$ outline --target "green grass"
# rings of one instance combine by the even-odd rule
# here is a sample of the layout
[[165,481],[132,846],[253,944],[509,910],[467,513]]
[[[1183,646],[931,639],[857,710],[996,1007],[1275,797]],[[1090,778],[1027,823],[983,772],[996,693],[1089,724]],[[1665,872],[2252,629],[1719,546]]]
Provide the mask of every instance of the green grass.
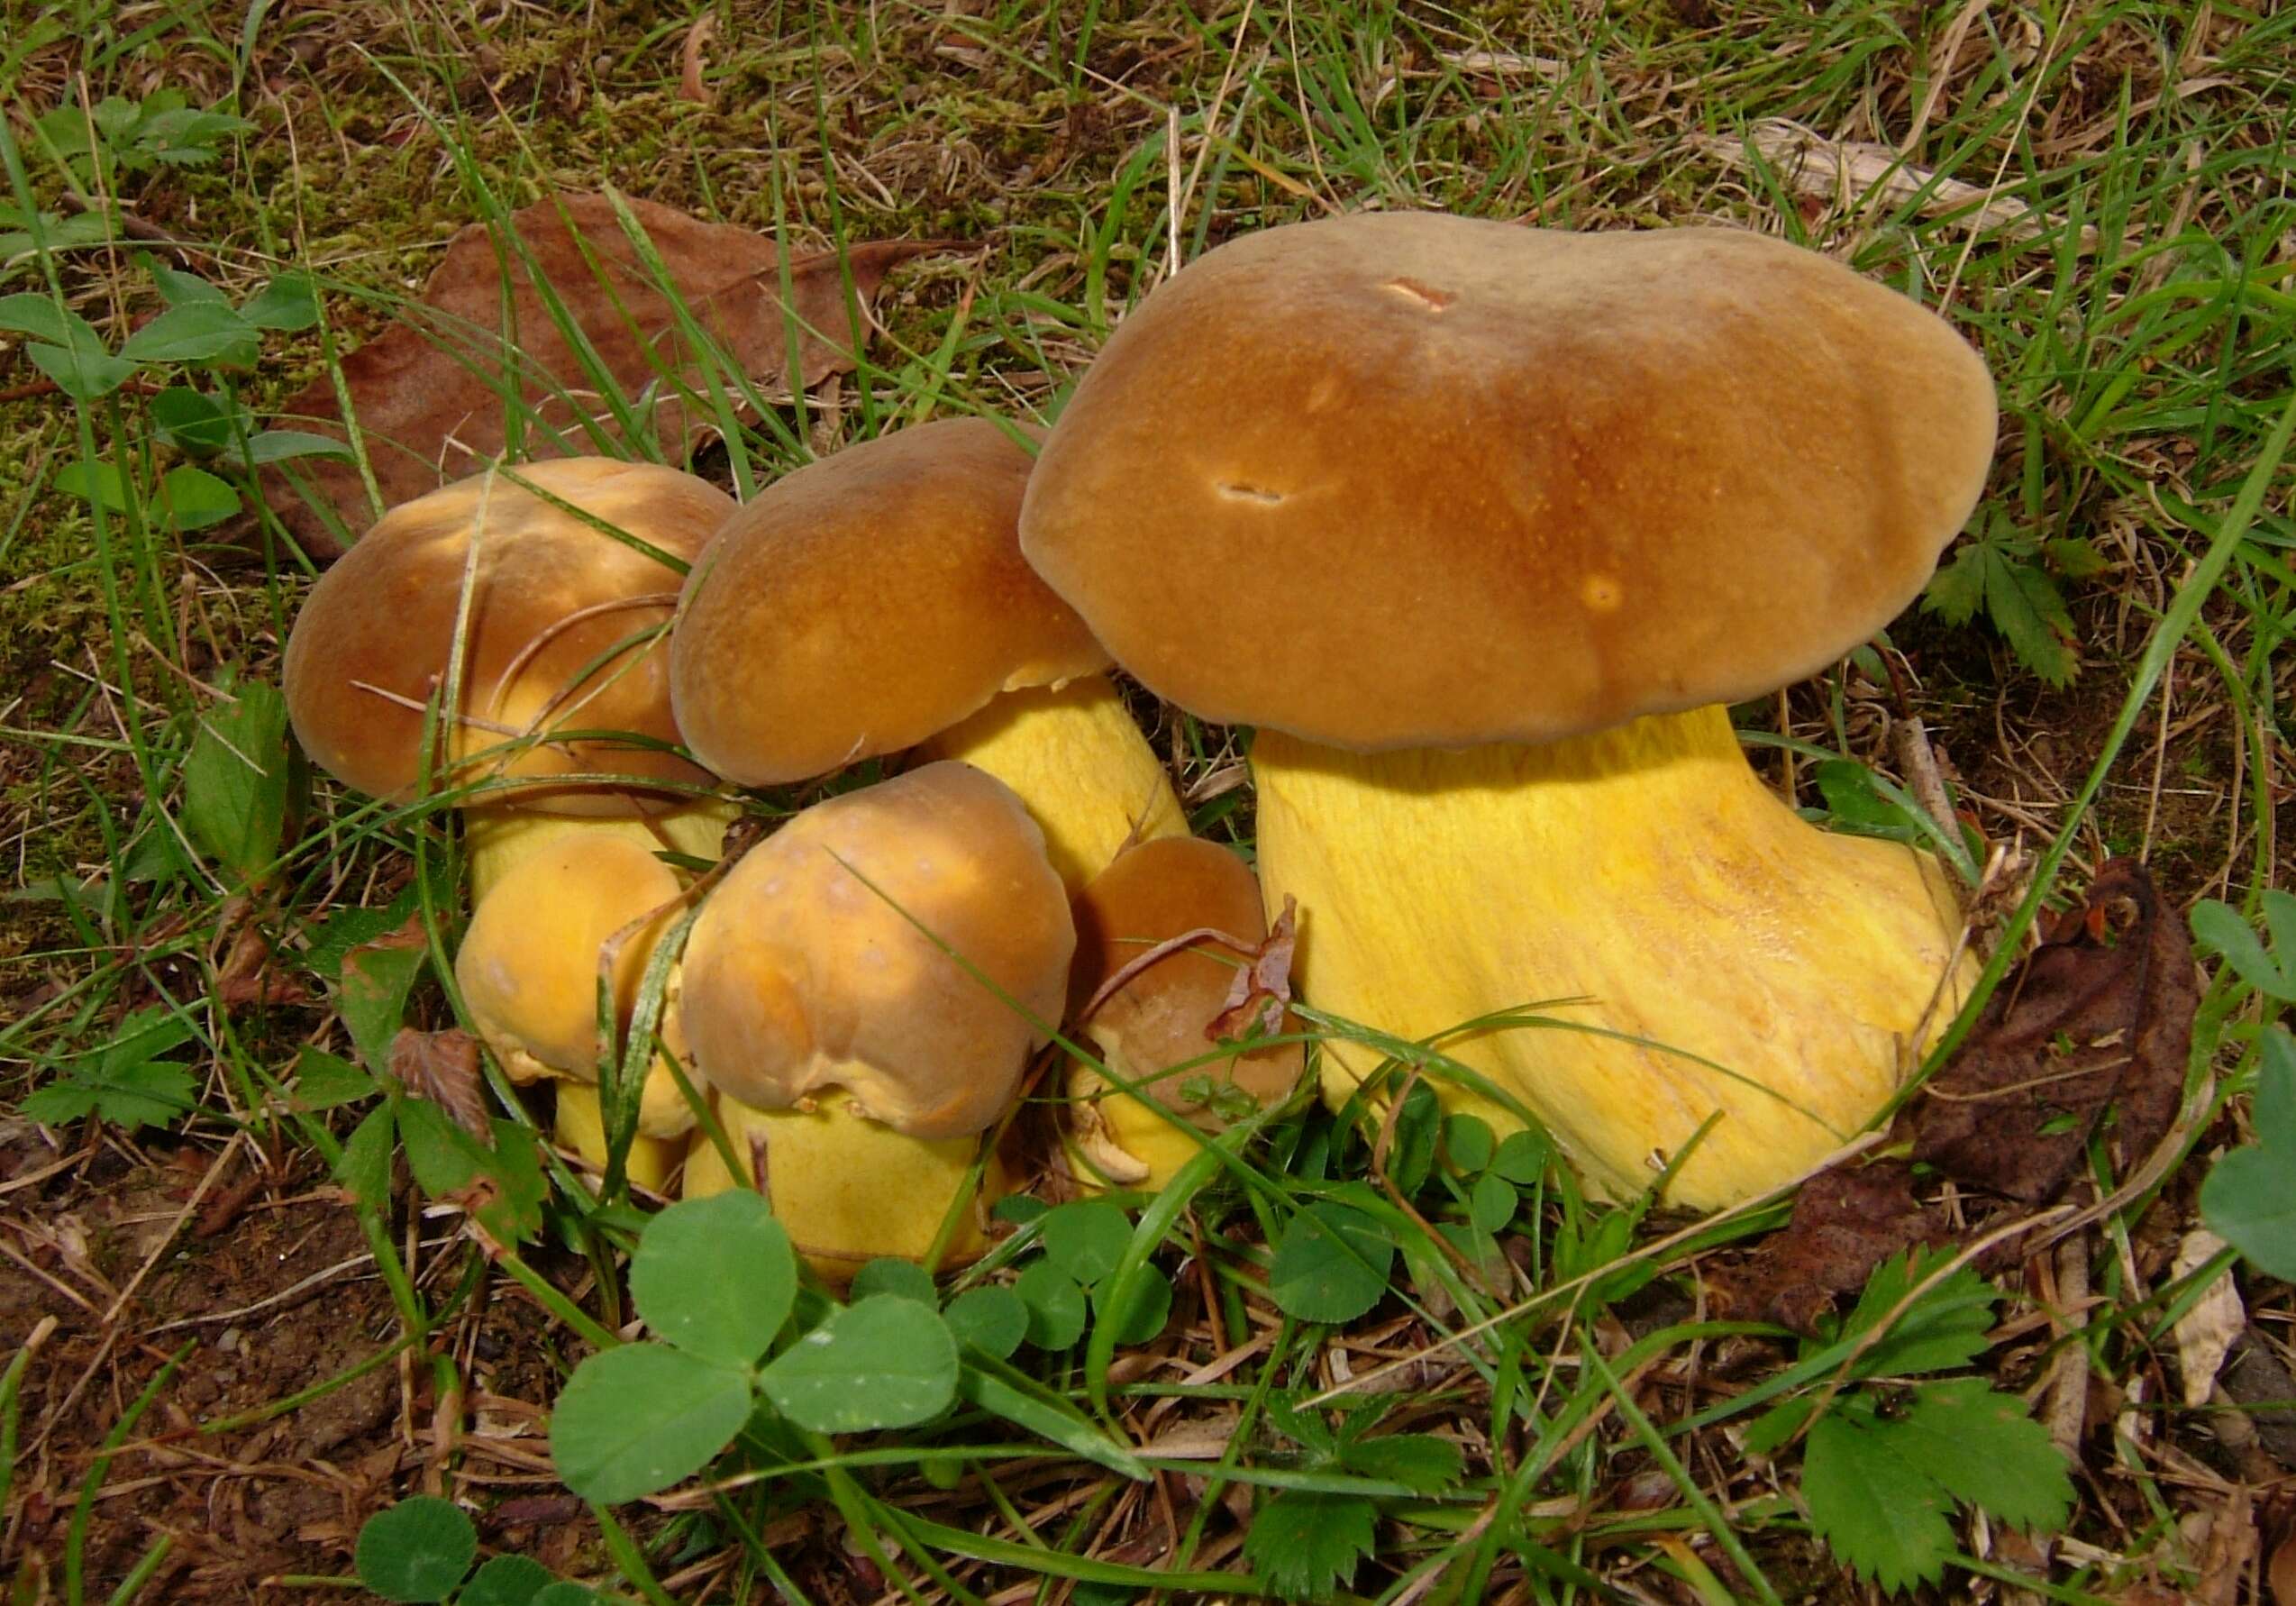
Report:
[[[375,5],[257,13],[87,2],[0,47],[0,90],[31,193],[54,206],[66,178],[28,130],[52,105],[173,85],[253,123],[211,166],[122,175],[122,200],[236,298],[294,265],[327,288],[325,330],[269,340],[256,369],[216,379],[260,415],[390,319],[452,231],[565,187],[612,187],[812,247],[944,236],[985,246],[897,272],[879,340],[836,399],[765,408],[692,465],[727,486],[765,483],[827,445],[953,412],[1047,415],[1114,324],[1174,263],[1250,229],[1329,212],[1427,206],[1581,229],[1728,222],[1820,247],[1947,314],[2000,379],[2003,435],[1987,503],[2036,535],[2092,542],[2107,572],[2064,584],[2082,669],[2069,689],[2044,685],[1991,630],[1911,614],[1894,631],[1923,676],[1909,690],[1989,837],[2037,857],[2004,911],[2012,935],[2109,852],[2146,851],[2179,903],[2286,886],[2296,534],[2286,504],[2296,275],[2285,258],[2296,13],[2133,3],[2009,14],[1872,5],[1398,6],[721,5],[702,107],[678,96],[686,16],[609,5],[586,15]],[[1111,1336],[1027,1364],[1036,1384],[1141,1444],[1162,1481],[1142,1486],[977,1411],[886,1442],[750,1446],[747,1482],[585,1528],[574,1571],[634,1594],[684,1599],[681,1574],[809,1598],[879,1584],[923,1598],[1125,1600],[1163,1581],[1243,1596],[1249,1515],[1282,1493],[1375,1504],[1378,1549],[1353,1583],[1364,1600],[1827,1597],[1846,1586],[1793,1502],[1797,1465],[1752,1466],[1731,1440],[1785,1363],[1693,1305],[1695,1259],[1777,1220],[1775,1205],[1700,1228],[1587,1202],[1559,1167],[1523,1192],[1502,1276],[1454,1256],[1426,1223],[1464,1216],[1470,1191],[1439,1168],[1389,1193],[1354,1124],[1294,1108],[1243,1155],[1207,1160],[1141,1213],[1128,1260],[1180,1273],[1179,1366],[1110,1377]],[[100,515],[52,486],[72,459],[154,451],[145,397],[69,406],[19,356],[0,362],[0,778],[12,879],[0,925],[0,1056],[18,1093],[104,1045],[131,1008],[168,1008],[196,1030],[200,1146],[234,1132],[334,1163],[356,1110],[295,1111],[280,1095],[300,1044],[347,1046],[327,1008],[227,1011],[209,1002],[232,938],[251,928],[288,960],[345,910],[385,908],[409,881],[442,975],[461,917],[443,808],[378,808],[317,782],[260,894],[241,899],[185,831],[187,761],[226,673],[268,680],[309,575],[292,551],[170,531],[142,504]],[[635,1223],[560,1178],[546,1238],[490,1269],[464,1244],[409,1264],[404,1197],[356,1207],[407,1345],[463,1331],[496,1271],[558,1312],[560,1353],[622,1317],[616,1270]],[[2000,1386],[2036,1389],[2067,1343],[2109,1383],[2155,1376],[2179,1288],[2148,1245],[2185,1224],[2197,1161],[2104,1223],[2086,1337],[1995,1352]],[[2180,1527],[2207,1502],[2143,1444],[2092,1423],[2087,1483],[2051,1597],[2082,1601],[2198,1565]],[[1315,1200],[1360,1208],[1402,1246],[1381,1317],[1344,1332],[1292,1320],[1269,1301],[1271,1249]],[[1776,118],[1834,141],[1901,146],[1918,185],[1902,198],[1812,193],[1743,149],[1745,131]],[[17,265],[0,290],[52,293],[117,343],[157,300],[131,242]],[[1320,1455],[1285,1425],[1368,1399],[1377,1434],[1441,1433],[1463,1454],[1446,1487],[1414,1489]],[[2193,1082],[2237,1122],[2267,1001],[2219,976],[2202,1008]],[[1889,770],[1870,689],[1850,670],[1790,696],[1781,735]],[[1180,716],[1186,787],[1235,762],[1228,734]],[[2030,212],[2032,233],[1967,229],[1946,180]],[[1196,801],[1198,829],[1250,846],[1249,789]],[[2201,1418],[2169,1412],[2155,1426],[2189,1455],[2217,1455]],[[2256,1278],[2250,1309],[2286,1345],[2289,1291]],[[5,1401],[30,1433],[48,1401],[32,1373]],[[50,1564],[79,1585],[86,1504]],[[997,1279],[1030,1251],[1017,1236],[957,1284]],[[493,1498],[452,1454],[439,1467],[450,1492]],[[1971,1551],[1970,1570],[2028,1575],[2028,1563]],[[452,1000],[426,986],[417,1017],[447,1025]],[[91,1590],[129,1582],[143,1538]],[[312,1547],[308,1574],[339,1574],[343,1553]]]

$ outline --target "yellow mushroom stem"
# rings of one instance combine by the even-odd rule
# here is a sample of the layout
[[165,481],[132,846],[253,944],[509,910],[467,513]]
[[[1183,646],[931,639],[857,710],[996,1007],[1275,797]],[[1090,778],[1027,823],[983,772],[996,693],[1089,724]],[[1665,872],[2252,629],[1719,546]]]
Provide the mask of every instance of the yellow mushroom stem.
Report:
[[[915,1139],[855,1112],[846,1096],[834,1091],[807,1108],[765,1111],[719,1093],[715,1109],[740,1165],[740,1186],[753,1186],[752,1144],[761,1145],[766,1159],[769,1200],[807,1261],[824,1280],[843,1285],[869,1260],[889,1255],[923,1263],[952,1205],[960,1214],[938,1265],[944,1268],[976,1259],[986,1249],[985,1209],[1006,1191],[1005,1173],[992,1154],[975,1193],[969,1187],[980,1146],[979,1136],[939,1140]],[[737,1185],[706,1129],[697,1129],[690,1140],[681,1196],[697,1199]]]
[[[560,1078],[555,1087],[554,1136],[559,1145],[579,1155],[588,1164],[603,1173],[607,1161],[607,1148],[597,1086]],[[633,1138],[625,1158],[625,1172],[632,1184],[658,1194],[665,1192],[688,1147],[685,1136],[652,1137],[642,1130]]]
[[719,857],[724,831],[741,814],[737,804],[721,798],[705,797],[655,813],[618,817],[593,815],[552,814],[498,806],[474,807],[463,810],[465,851],[474,905],[521,861],[536,849],[580,833],[621,838],[651,851],[671,852],[714,862]]
[[[1118,1087],[1089,1065],[1071,1060],[1066,1079],[1067,1136],[1082,1163],[1073,1170],[1080,1190],[1089,1195],[1111,1187],[1157,1191],[1216,1136]],[[1099,1046],[1106,1062],[1116,1067],[1124,1060],[1120,1045],[1112,1045],[1104,1035]],[[1216,1061],[1183,1074],[1216,1074],[1221,1067]],[[1150,1073],[1163,1080],[1169,1073],[1159,1071]]]
[[[695,1126],[692,1112],[664,1057],[654,1056],[641,1097],[638,1126],[625,1159],[625,1171],[632,1182],[658,1193],[665,1191],[687,1149],[686,1135]],[[544,1063],[514,1042],[497,1041],[493,1047],[513,1081],[523,1086],[547,1081],[554,1090],[553,1135],[558,1144],[602,1173],[608,1157],[598,1086]],[[672,1010],[663,1029],[677,1052],[685,1047]],[[673,970],[671,986],[674,999],[678,973]]]
[[[1954,958],[1962,926],[1949,881],[1927,854],[1894,843],[1827,834],[1801,819],[1748,767],[1723,707],[1707,707],[1553,744],[1351,753],[1262,729],[1254,744],[1260,876],[1270,908],[1294,896],[1303,914],[1297,976],[1302,997],[1320,1009],[1407,1039],[1441,1037],[1440,1051],[1506,1090],[1546,1125],[1592,1185],[1616,1197],[1639,1193],[1711,1114],[1721,1114],[1671,1184],[1671,1203],[1717,1209],[1794,1178],[1863,1128],[1900,1085],[1923,1044],[1949,1020],[1972,970]],[[1359,1043],[1326,1042],[1326,1098],[1336,1104],[1380,1062]],[[1465,1022],[1520,1005],[1579,998],[1539,1011],[1557,1026],[1495,1027],[1444,1037]],[[1444,1105],[1513,1127],[1520,1123],[1436,1074]]]
[[1017,794],[1045,835],[1047,856],[1071,897],[1111,862],[1127,841],[1187,834],[1187,822],[1162,765],[1107,676],[1092,673],[1055,687],[1003,692],[970,716],[918,746],[919,760],[957,760],[989,772]]

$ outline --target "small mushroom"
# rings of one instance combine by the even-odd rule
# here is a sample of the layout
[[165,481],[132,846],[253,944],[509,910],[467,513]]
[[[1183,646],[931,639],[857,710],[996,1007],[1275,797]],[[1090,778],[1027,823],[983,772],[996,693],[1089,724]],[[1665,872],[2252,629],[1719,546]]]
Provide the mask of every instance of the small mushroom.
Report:
[[1077,616],[1037,579],[1019,553],[1015,526],[1034,457],[998,424],[975,418],[930,422],[853,445],[775,482],[745,505],[688,580],[670,652],[670,679],[679,724],[697,755],[719,773],[749,787],[810,780],[868,757],[916,749],[921,759],[960,759],[996,775],[1017,791],[1044,830],[1052,861],[1073,891],[1130,839],[1186,831],[1166,775],[1104,674],[1108,658]]
[[[640,921],[651,921],[624,937],[612,966],[616,1037],[628,1027],[646,965],[680,893],[679,878],[644,847],[609,835],[587,830],[556,837],[519,859],[479,900],[456,958],[456,978],[474,1025],[509,1077],[524,1085],[548,1079],[557,1084],[556,1133],[560,1142],[597,1167],[606,1163],[606,1147],[598,1100],[600,969],[608,943]],[[625,1162],[632,1182],[659,1192],[675,1170],[695,1118],[665,1060],[656,1055],[642,1090],[638,1132]],[[660,1033],[666,1046],[685,1061],[674,1006],[665,1008]]]
[[1069,1069],[1067,1116],[1082,1182],[1156,1191],[1242,1111],[1263,1107],[1289,1092],[1302,1072],[1304,1055],[1300,1043],[1264,1045],[1246,1051],[1214,1040],[1210,1031],[1227,1009],[1244,966],[1268,934],[1257,880],[1236,854],[1216,844],[1190,837],[1168,837],[1131,846],[1097,877],[1074,903],[1079,951],[1071,985],[1071,1017],[1122,1086],[1080,1061]]
[[398,506],[384,516],[314,585],[290,633],[282,677],[295,734],[314,762],[350,787],[378,798],[411,798],[421,779],[424,705],[449,679],[468,578],[459,709],[442,710],[450,771],[437,785],[476,788],[464,812],[479,894],[524,851],[566,828],[537,824],[554,816],[614,818],[610,834],[714,857],[731,808],[714,799],[688,802],[715,779],[678,753],[662,634],[682,577],[645,547],[689,564],[737,505],[707,482],[659,465],[576,457],[487,471]]
[[[1927,853],[1814,829],[1746,765],[1726,707],[1816,672],[1870,636],[1911,600],[1983,489],[1995,434],[1994,392],[1981,359],[1941,319],[1817,254],[1751,234],[1708,229],[1579,234],[1426,214],[1367,214],[1268,230],[1213,250],[1157,288],[1109,340],[1047,438],[1021,515],[1024,552],[1125,668],[1159,694],[1209,719],[1253,723],[1259,868],[1267,900],[1300,907],[1298,982],[1318,1008],[1435,1048],[1445,1103],[1508,1125],[1544,1122],[1599,1190],[1637,1194],[1717,1116],[1670,1182],[1672,1202],[1717,1208],[1790,1181],[1855,1133],[1885,1104],[1967,977],[1952,887]],[[1322,1056],[1335,1101],[1382,1063],[1379,1051],[1335,1035]],[[1559,1030],[1503,1018],[1534,1004]]]
[[[761,1152],[770,1202],[821,1274],[840,1281],[877,1255],[925,1259],[952,1207],[961,1211],[944,1258],[971,1258],[987,1242],[965,1186],[980,1157],[981,1141],[1012,1109],[1030,1054],[1058,1017],[1076,940],[1066,893],[1044,854],[1043,834],[1005,784],[969,766],[943,761],[812,806],[747,853],[706,898],[685,953],[680,1008],[695,1062],[718,1091],[717,1111],[745,1179]],[[684,1186],[689,1198],[733,1184],[714,1142],[697,1136]],[[993,1197],[1003,1183],[991,1156],[981,1198]]]

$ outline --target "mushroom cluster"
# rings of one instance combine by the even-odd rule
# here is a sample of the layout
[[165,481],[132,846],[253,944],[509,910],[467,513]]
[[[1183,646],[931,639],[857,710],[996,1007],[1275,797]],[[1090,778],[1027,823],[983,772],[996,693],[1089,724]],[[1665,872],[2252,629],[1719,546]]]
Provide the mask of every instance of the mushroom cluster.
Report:
[[[1428,215],[1371,215],[1271,229],[1210,251],[1150,296],[1107,345],[1049,433],[981,417],[916,424],[847,448],[767,486],[744,506],[674,470],[579,459],[495,470],[393,510],[317,586],[287,646],[287,694],[297,735],[323,768],[378,798],[460,802],[476,906],[455,968],[470,1020],[512,1081],[556,1084],[560,1143],[603,1165],[600,1065],[624,1063],[642,976],[667,974],[627,1173],[649,1190],[759,1188],[826,1280],[886,1254],[943,1264],[980,1254],[1029,1068],[1063,1024],[1062,1154],[1079,1188],[1159,1188],[1217,1134],[1299,1081],[1302,1033],[1235,1029],[1273,910],[1299,909],[1298,980],[1335,1104],[1389,1061],[1346,1020],[1408,1042],[1452,1108],[1550,1129],[1598,1188],[1715,1207],[1784,1181],[1870,1119],[1964,985],[1953,890],[1927,855],[1807,825],[1745,763],[1726,707],[1828,664],[1904,607],[1975,502],[1991,453],[1995,404],[1982,365],[1938,318],[1813,253],[1723,230],[1579,235]],[[1209,719],[1253,725],[1260,868],[1189,832],[1166,773],[1107,671]],[[739,789],[825,782],[833,792],[721,862]]]

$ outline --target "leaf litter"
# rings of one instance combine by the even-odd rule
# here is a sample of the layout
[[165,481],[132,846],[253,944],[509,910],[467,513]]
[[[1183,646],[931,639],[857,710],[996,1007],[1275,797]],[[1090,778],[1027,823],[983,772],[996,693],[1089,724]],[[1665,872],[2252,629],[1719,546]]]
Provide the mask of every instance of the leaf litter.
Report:
[[[634,397],[637,429],[673,453],[692,447],[716,422],[688,399],[716,389],[710,360],[689,342],[679,306],[769,401],[852,370],[872,327],[868,310],[893,267],[916,256],[957,248],[949,242],[878,242],[791,259],[785,304],[780,249],[765,236],[634,197],[621,200],[660,260],[676,299],[657,279],[624,229],[614,196],[589,192],[558,195],[509,214],[508,240],[480,222],[455,234],[421,296],[385,333],[342,359],[342,378],[385,506],[392,507],[479,470],[506,450],[506,393],[515,391],[528,424],[519,449],[528,459],[590,453],[648,456],[646,439],[629,440],[604,398],[595,363],[619,395]],[[336,529],[362,530],[375,515],[357,463],[331,456],[265,468],[265,498],[314,561],[332,561],[343,548]],[[285,403],[281,412],[296,426],[347,441],[333,379],[324,374]]]

